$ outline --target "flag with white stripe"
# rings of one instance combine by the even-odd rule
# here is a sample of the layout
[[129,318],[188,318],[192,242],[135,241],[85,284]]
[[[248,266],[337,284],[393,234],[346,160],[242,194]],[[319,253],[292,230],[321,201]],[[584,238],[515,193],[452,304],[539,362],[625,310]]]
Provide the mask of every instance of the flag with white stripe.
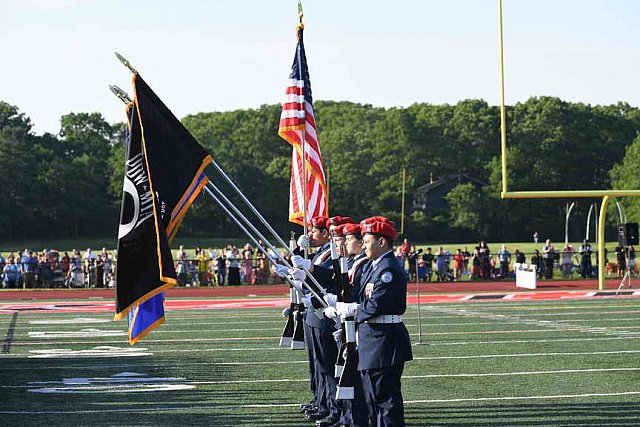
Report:
[[291,179],[290,186],[289,221],[299,224],[303,224],[304,213],[303,150],[302,144],[305,140],[304,155],[306,162],[306,177],[307,223],[312,218],[318,216],[328,216],[328,195],[321,153],[317,135],[309,75],[303,41],[303,27],[300,23],[297,28],[298,42],[286,92],[286,96],[281,115],[278,134],[292,145]]

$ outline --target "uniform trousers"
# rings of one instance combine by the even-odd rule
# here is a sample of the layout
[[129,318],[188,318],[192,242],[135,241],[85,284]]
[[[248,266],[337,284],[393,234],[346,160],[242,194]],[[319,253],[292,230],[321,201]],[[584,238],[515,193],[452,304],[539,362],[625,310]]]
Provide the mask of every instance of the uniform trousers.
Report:
[[398,427],[405,426],[403,399],[401,391],[401,378],[404,366],[404,362],[399,364],[387,367],[376,369],[369,369],[361,371],[362,384],[369,414],[370,424],[379,427]]
[[305,345],[308,352],[309,377],[310,379],[310,390],[314,397],[312,403],[318,406],[318,400],[316,390],[315,365],[315,361],[314,348],[312,340],[312,333],[311,328],[306,322],[306,315],[309,315],[308,311],[303,312],[303,324]]
[[[356,370],[356,375],[354,379],[354,400],[338,400],[338,405],[342,410],[342,414],[339,422],[344,425],[350,425],[354,427],[368,427],[368,421],[367,409],[365,401],[363,389],[360,375]],[[358,355],[355,351],[352,356],[356,358],[354,362],[357,367]]]
[[321,397],[321,401],[318,405],[321,410],[325,410],[335,417],[339,415],[335,397],[337,385],[337,381],[334,376],[335,372],[335,364],[337,357],[337,346],[332,334],[333,328],[325,324],[321,327],[311,327],[315,359],[316,395]]

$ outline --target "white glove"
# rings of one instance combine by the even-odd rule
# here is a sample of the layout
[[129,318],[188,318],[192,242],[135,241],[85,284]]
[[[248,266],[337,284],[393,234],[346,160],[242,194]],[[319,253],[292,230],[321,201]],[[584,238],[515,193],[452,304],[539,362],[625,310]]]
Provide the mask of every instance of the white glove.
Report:
[[286,277],[288,273],[289,269],[289,268],[283,265],[279,264],[275,264],[275,274],[282,278]]
[[312,267],[312,263],[311,260],[305,258],[298,255],[293,255],[291,259],[293,266],[297,268],[305,270],[310,271]]
[[306,247],[308,250],[309,246],[309,241],[307,236],[303,234],[298,237],[297,242],[298,247],[299,247],[304,250]]
[[312,310],[313,308],[313,306],[311,300],[311,296],[309,295],[303,295],[301,299],[304,305],[308,310]]
[[[333,335],[334,339],[338,345],[339,344],[342,342],[342,331],[343,330],[339,329],[335,331],[334,331],[332,335]],[[326,315],[326,311],[325,309],[325,313]]]
[[358,304],[356,303],[347,303],[337,302],[336,305],[336,310],[339,315],[343,318],[354,316],[357,310]]
[[293,282],[292,280],[292,285],[297,291],[301,293],[303,292],[303,288],[302,281],[294,280]]
[[297,268],[292,268],[288,270],[288,275],[296,281],[304,281],[306,277],[306,273],[302,270]]
[[336,307],[328,306],[324,311],[324,315],[328,317],[329,318],[333,319],[339,316],[338,315],[338,314],[335,308]]
[[328,293],[323,296],[324,301],[330,306],[335,306],[335,305],[337,301],[337,297],[336,295],[331,293]]
[[290,308],[291,307],[287,307],[283,309],[282,313],[282,317],[287,318],[289,317],[291,313]]

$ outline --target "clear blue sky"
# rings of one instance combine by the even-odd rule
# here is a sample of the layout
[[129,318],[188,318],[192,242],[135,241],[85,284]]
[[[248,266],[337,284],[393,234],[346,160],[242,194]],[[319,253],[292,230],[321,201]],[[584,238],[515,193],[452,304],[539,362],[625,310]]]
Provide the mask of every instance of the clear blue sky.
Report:
[[[0,72],[0,100],[16,105],[34,121],[36,132],[58,132],[60,115],[72,112],[100,111],[109,122],[123,121],[122,105],[108,92],[107,84],[116,84],[130,92],[130,77],[112,54],[116,50],[127,56],[178,117],[203,111],[225,111],[281,102],[295,46],[294,29],[298,18],[295,0],[219,0],[213,1],[107,0],[0,0],[0,42],[3,66]],[[306,0],[305,5],[305,40],[315,99],[346,100],[382,106],[406,106],[416,102],[451,103],[470,98],[482,98],[495,105],[498,99],[497,0]],[[634,0],[504,0],[508,103],[523,101],[531,96],[552,95],[568,100],[604,105],[622,100],[640,107],[640,1]]]

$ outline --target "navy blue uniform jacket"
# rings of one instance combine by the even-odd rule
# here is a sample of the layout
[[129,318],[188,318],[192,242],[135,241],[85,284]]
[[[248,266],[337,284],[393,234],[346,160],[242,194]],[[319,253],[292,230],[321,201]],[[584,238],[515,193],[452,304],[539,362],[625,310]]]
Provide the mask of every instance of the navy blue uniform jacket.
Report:
[[[358,351],[359,357],[358,370],[377,369],[396,365],[413,359],[410,338],[404,323],[368,323],[367,320],[380,315],[403,315],[406,310],[407,285],[405,276],[392,251],[381,257],[374,268],[372,261],[365,265],[361,275],[357,302],[359,303],[357,314],[358,332]],[[369,283],[373,284],[373,290],[369,298],[365,294],[365,289]]]

